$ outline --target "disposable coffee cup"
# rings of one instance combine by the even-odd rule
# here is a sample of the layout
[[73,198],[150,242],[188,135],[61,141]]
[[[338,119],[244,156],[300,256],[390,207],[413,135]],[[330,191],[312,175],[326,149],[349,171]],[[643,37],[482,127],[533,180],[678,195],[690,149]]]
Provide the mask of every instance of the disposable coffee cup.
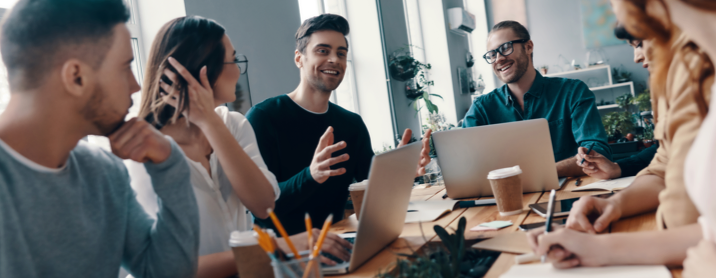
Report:
[[359,219],[359,215],[362,207],[365,191],[368,185],[368,180],[364,180],[364,181],[356,183],[351,184],[348,189],[350,193],[351,198],[356,216],[356,219]]
[[229,244],[232,249],[234,256],[238,272],[240,278],[261,278],[265,277],[274,278],[274,271],[271,264],[271,260],[265,251],[259,246],[258,241],[254,236],[254,231],[248,231],[240,232],[238,231],[233,231],[230,237]]
[[501,216],[507,216],[521,213],[523,208],[522,201],[523,191],[520,176],[522,172],[521,168],[518,165],[513,167],[506,168],[490,171],[487,178],[490,182],[491,186],[496,202],[498,210]]

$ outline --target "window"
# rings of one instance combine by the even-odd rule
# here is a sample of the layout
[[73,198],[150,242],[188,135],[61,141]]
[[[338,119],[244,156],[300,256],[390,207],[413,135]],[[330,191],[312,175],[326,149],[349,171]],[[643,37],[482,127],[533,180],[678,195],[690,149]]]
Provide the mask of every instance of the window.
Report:
[[[10,95],[9,84],[7,76],[7,72],[6,68],[1,59],[0,60],[0,114],[4,111],[10,99]],[[0,18],[18,1],[16,0],[0,0]]]

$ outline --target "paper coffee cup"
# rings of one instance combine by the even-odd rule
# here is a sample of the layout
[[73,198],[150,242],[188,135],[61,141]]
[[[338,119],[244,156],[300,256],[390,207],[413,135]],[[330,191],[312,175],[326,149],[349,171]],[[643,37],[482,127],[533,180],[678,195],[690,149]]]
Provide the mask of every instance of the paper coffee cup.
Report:
[[271,265],[271,260],[263,249],[259,245],[257,240],[254,235],[256,233],[252,231],[247,231],[241,232],[237,231],[233,231],[230,236],[229,243],[234,255],[239,277],[244,278],[254,278],[265,277],[274,278],[274,273],[273,268]]
[[356,216],[356,219],[359,219],[359,215],[362,207],[365,191],[368,185],[368,180],[364,180],[364,181],[352,184],[348,188],[351,198]]
[[522,199],[523,191],[520,176],[522,172],[521,168],[517,166],[500,169],[489,172],[488,177],[496,202],[498,210],[501,216],[507,216],[521,213],[523,208]]

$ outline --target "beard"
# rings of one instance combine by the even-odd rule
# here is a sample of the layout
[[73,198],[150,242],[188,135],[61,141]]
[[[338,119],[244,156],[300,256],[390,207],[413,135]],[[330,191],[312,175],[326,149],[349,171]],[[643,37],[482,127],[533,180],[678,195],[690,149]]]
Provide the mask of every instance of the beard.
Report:
[[341,84],[342,80],[343,79],[339,80],[334,84],[332,84],[318,77],[315,78],[309,82],[313,87],[320,91],[329,93],[333,91]]
[[99,135],[106,136],[119,129],[124,122],[124,115],[118,115],[119,113],[114,112],[109,106],[105,104],[105,92],[99,85],[94,91],[92,95],[81,111],[83,118],[93,125],[93,126]]
[[522,55],[516,58],[512,66],[514,71],[514,73],[510,76],[504,77],[498,72],[497,77],[503,82],[507,84],[514,83],[520,80],[527,70],[529,65],[529,59],[526,55]]

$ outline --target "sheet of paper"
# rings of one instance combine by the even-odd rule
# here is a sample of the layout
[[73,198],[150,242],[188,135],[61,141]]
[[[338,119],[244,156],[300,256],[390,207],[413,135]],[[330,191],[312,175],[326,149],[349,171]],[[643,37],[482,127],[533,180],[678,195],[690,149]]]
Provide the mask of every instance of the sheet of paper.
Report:
[[409,203],[408,210],[406,217],[405,223],[422,222],[431,222],[437,220],[441,216],[451,211],[457,202],[458,201],[452,200],[436,200],[432,201],[412,201]]
[[508,272],[499,277],[502,278],[520,278],[524,277],[539,278],[578,278],[582,277],[595,278],[601,277],[618,278],[672,278],[671,274],[665,266],[618,266],[596,267],[580,267],[569,269],[556,269],[550,264],[527,264],[523,265],[513,265]]
[[517,232],[508,233],[499,235],[492,238],[481,241],[473,245],[472,248],[476,249],[480,249],[512,253],[520,254],[531,253],[532,250],[527,240],[526,232],[521,231],[515,231]]
[[632,184],[636,176],[632,176],[630,177],[626,177],[617,179],[607,180],[603,180],[586,185],[572,190],[572,192],[580,191],[597,190],[604,190],[609,191],[620,190],[625,188]]

